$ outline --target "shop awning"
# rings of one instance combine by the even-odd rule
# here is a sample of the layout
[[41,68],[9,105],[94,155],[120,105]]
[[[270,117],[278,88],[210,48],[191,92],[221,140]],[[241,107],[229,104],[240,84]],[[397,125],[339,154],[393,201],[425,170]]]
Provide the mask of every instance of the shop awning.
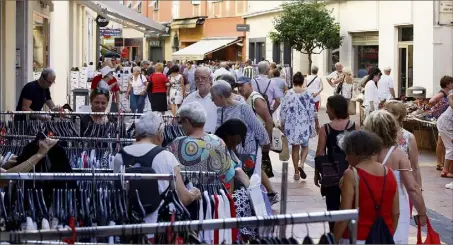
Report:
[[175,60],[203,60],[206,55],[227,47],[231,45],[243,41],[237,37],[218,37],[216,38],[205,38],[197,42],[172,54],[172,58]]
[[187,19],[183,20],[174,20],[171,24],[172,29],[190,28],[195,28],[197,24],[198,19]]
[[115,22],[124,26],[132,28],[147,34],[158,34],[156,33],[164,34],[167,27],[144,16],[134,10],[127,7],[121,4],[117,1],[78,1],[79,3],[84,5],[101,15],[105,18],[111,21]]

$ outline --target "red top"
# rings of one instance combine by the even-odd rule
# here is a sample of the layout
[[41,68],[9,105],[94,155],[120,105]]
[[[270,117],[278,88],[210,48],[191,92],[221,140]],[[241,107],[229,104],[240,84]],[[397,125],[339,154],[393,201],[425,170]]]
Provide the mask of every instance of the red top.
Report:
[[168,80],[166,76],[162,73],[158,72],[154,72],[156,73],[153,73],[150,80],[151,80],[152,86],[152,93],[166,93],[167,91],[166,82],[167,84]]
[[[384,183],[384,176],[378,176],[370,174],[364,170],[357,168],[357,172],[359,176],[359,212],[358,227],[357,240],[366,240],[370,231],[372,225],[377,217],[375,206],[371,194],[363,180],[365,178],[372,192],[374,199],[378,205],[381,201],[382,195],[382,190]],[[397,185],[396,179],[391,169],[387,168],[388,170],[386,178],[386,183],[384,195],[380,209],[381,214],[391,233],[393,235],[395,231],[393,227],[392,210],[393,200],[396,193]],[[349,238],[347,229],[343,235],[343,238]],[[354,199],[353,203],[355,203]]]

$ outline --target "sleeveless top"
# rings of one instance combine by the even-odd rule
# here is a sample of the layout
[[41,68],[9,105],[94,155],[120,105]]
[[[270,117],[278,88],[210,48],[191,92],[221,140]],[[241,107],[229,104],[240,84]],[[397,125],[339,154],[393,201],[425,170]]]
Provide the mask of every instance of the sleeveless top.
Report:
[[401,135],[398,136],[398,148],[406,153],[408,156],[409,158],[409,144],[410,132],[404,129],[402,129],[402,131]]
[[346,155],[342,149],[338,146],[338,136],[343,133],[345,132],[349,132],[355,130],[355,122],[348,121],[348,122],[344,130],[336,130],[331,127],[329,123],[326,124],[327,127],[326,136],[327,134],[326,147],[327,152],[333,151],[335,153],[344,155],[345,158],[347,156]]
[[[356,167],[359,178],[359,210],[358,227],[357,240],[366,240],[371,228],[377,217],[375,206],[371,196],[372,194],[375,201],[380,204],[382,197],[383,199],[380,209],[380,213],[388,227],[392,235],[395,233],[392,214],[393,200],[396,192],[397,182],[394,174],[389,167],[385,179],[386,184],[384,192],[382,196],[382,190],[384,183],[384,176],[379,176],[371,174],[364,170]],[[393,149],[391,149],[382,163],[384,166]],[[364,182],[364,178],[370,186],[372,192],[371,194]],[[347,229],[343,234],[343,238],[349,238]]]

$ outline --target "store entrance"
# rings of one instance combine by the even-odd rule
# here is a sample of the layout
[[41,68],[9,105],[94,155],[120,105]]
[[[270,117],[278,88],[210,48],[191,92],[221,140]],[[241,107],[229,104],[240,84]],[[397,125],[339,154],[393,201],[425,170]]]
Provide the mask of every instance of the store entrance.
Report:
[[398,47],[398,89],[399,87],[398,96],[406,96],[407,89],[413,86],[413,44],[399,44]]

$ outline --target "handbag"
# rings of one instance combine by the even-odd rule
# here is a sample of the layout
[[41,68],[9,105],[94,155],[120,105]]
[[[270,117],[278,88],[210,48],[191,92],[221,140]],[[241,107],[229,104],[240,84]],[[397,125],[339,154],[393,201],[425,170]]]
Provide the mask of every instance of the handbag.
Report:
[[277,153],[281,153],[283,149],[283,143],[282,138],[283,134],[279,128],[274,127],[272,133],[272,139],[270,149],[275,152]]
[[440,236],[439,235],[432,227],[428,218],[427,216],[427,234],[426,238],[424,242],[422,242],[421,231],[421,226],[418,222],[417,240],[417,244],[441,244]]

